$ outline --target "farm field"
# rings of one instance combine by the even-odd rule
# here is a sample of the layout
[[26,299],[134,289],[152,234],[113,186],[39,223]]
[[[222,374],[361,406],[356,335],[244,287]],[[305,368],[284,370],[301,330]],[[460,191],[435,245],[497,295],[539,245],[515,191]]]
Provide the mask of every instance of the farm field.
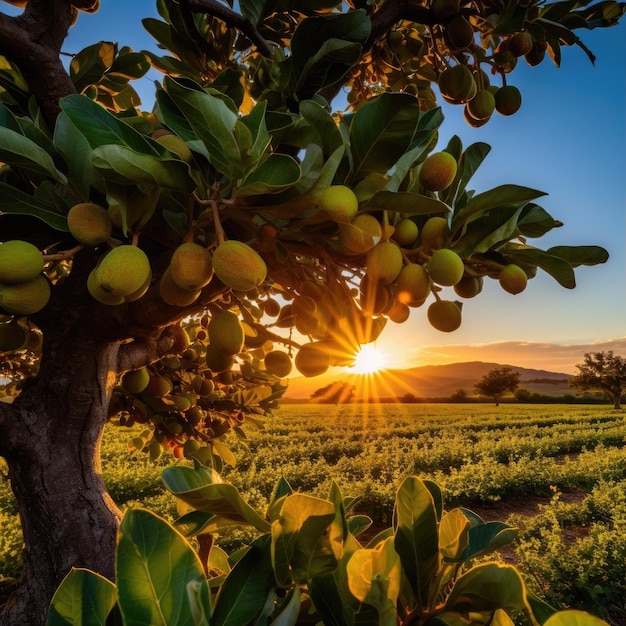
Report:
[[[464,505],[488,520],[505,520],[521,529],[517,541],[497,558],[516,562],[535,591],[556,606],[588,609],[615,625],[626,623],[626,427],[624,415],[607,406],[581,405],[389,404],[381,405],[287,405],[266,420],[264,430],[248,429],[247,448],[233,438],[229,440],[237,465],[223,468],[224,479],[234,484],[254,507],[263,512],[276,481],[283,476],[294,489],[325,497],[333,479],[345,495],[363,497],[355,510],[373,519],[372,533],[391,524],[394,495],[403,478],[411,473],[436,481],[443,490],[446,509]],[[152,463],[144,453],[128,453],[127,442],[132,430],[109,428],[103,444],[103,472],[112,495],[121,508],[139,502],[171,520],[177,515],[175,501],[161,486],[160,471],[175,460],[168,455]],[[8,485],[0,479],[0,575],[15,576],[19,570],[20,535]],[[242,530],[217,539],[229,551],[250,538]]]

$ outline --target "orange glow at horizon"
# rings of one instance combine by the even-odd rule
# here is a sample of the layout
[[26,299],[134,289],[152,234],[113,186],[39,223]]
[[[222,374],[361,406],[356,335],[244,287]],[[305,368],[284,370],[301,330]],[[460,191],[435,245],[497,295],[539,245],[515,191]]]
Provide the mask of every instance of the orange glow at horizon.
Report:
[[386,352],[382,349],[371,344],[366,344],[361,347],[359,351],[355,356],[354,365],[349,368],[349,372],[357,374],[370,374],[386,368],[388,361]]

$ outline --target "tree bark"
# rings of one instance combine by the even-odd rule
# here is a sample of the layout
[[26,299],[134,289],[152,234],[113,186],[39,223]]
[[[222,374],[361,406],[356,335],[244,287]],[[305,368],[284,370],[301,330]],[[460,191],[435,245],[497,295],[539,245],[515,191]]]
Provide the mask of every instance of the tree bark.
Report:
[[24,567],[20,586],[0,612],[1,626],[44,626],[51,596],[71,567],[86,567],[112,579],[114,575],[115,542],[120,513],[108,494],[101,473],[99,452],[114,376],[118,347],[117,343],[102,343],[79,327],[68,336],[66,332],[47,330],[45,353],[53,356],[44,359],[38,376],[11,405],[12,419],[11,437],[6,454],[11,485],[17,501],[25,542]]

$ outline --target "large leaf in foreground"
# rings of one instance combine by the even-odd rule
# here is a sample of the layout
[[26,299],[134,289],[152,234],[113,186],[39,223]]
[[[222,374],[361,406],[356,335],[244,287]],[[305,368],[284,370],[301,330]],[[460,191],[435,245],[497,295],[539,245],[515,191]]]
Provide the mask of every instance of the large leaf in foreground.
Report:
[[116,567],[116,579],[118,587],[118,601],[126,626],[207,626],[211,610],[208,585],[201,562],[193,549],[183,536],[163,520],[151,512],[143,509],[131,509],[125,515],[119,528]]

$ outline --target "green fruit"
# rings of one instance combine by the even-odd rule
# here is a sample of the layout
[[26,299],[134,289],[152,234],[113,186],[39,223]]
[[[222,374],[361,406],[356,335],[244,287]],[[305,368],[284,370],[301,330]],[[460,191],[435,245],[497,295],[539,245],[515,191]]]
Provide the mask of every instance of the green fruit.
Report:
[[18,315],[30,315],[36,313],[45,307],[50,298],[51,292],[51,288],[48,280],[43,276],[39,275],[31,280],[17,284],[0,284],[0,307],[11,314]]
[[478,128],[484,126],[489,120],[489,118],[484,118],[486,119],[479,120],[475,118],[469,113],[468,106],[469,103],[466,103],[464,110],[464,119],[470,126],[474,128]]
[[454,287],[455,293],[461,297],[466,298],[472,298],[478,295],[482,291],[483,283],[482,277],[464,276]]
[[419,182],[426,190],[433,191],[439,191],[445,189],[451,185],[457,173],[457,162],[453,155],[445,151],[441,151],[430,155],[422,164],[419,174]]
[[507,85],[500,88],[495,94],[495,107],[498,113],[507,116],[515,114],[521,106],[521,93],[517,87],[511,85]]
[[538,65],[544,60],[547,48],[547,44],[543,41],[534,41],[532,48],[528,53],[524,55],[525,60],[527,64],[533,67]]
[[452,332],[460,327],[462,319],[461,310],[458,304],[453,301],[443,300],[439,300],[432,303],[427,310],[427,317],[430,324],[436,329],[442,332]]
[[100,285],[96,277],[96,268],[89,273],[87,280],[87,288],[90,294],[96,301],[109,306],[113,306],[122,304],[125,302],[125,298],[121,296],[115,296],[104,290]]
[[337,222],[348,223],[355,217],[358,210],[358,201],[357,197],[351,189],[342,185],[333,185],[324,189],[320,194],[318,198],[318,207],[322,211],[331,219]]
[[173,384],[171,380],[164,376],[156,375],[152,375],[144,391],[149,395],[160,398],[169,394],[173,388]]
[[498,279],[502,288],[509,293],[515,295],[524,291],[527,285],[528,278],[526,272],[520,267],[514,264],[510,264],[501,269]]
[[417,224],[412,220],[408,218],[400,220],[396,225],[392,237],[400,246],[410,246],[416,241],[419,233]]
[[114,248],[106,254],[95,270],[95,280],[101,289],[114,297],[123,297],[128,296],[141,289],[150,278],[151,274],[150,262],[145,252],[135,245],[123,244]]
[[243,349],[245,338],[245,333],[244,328],[238,316],[229,311],[225,310],[217,313],[212,317],[208,325],[209,340],[211,345],[221,353],[227,355],[236,355]]
[[121,385],[126,392],[133,394],[138,394],[145,390],[150,382],[150,375],[147,368],[143,367],[139,369],[126,372],[122,377],[121,381]]
[[225,354],[212,345],[208,345],[206,351],[205,360],[206,358],[206,364],[213,373],[215,374],[229,371],[232,367],[234,363],[234,359],[233,356]]
[[32,244],[28,242],[20,240],[10,240],[0,244],[0,283],[14,284],[27,282],[33,279],[42,272],[44,264],[43,256],[38,248]]
[[295,364],[296,368],[303,376],[308,377],[318,376],[326,372],[331,364],[331,354],[323,342],[313,342],[304,345],[299,349],[295,357]]
[[183,289],[191,291],[196,291],[201,289],[209,283],[213,275],[213,269],[211,256],[207,249],[198,244],[190,242],[186,242],[176,248],[171,258],[169,268],[172,281],[178,286]]
[[421,304],[429,294],[432,286],[431,278],[426,270],[421,264],[412,263],[404,265],[396,280],[396,299],[400,302],[409,305],[414,305]]
[[408,305],[400,301],[396,301],[393,306],[386,314],[389,319],[394,323],[401,324],[407,321],[410,315],[410,309]]
[[170,152],[174,154],[187,163],[191,162],[192,158],[192,152],[183,139],[173,134],[164,134],[157,137],[156,141],[163,146]]
[[24,346],[27,338],[27,333],[24,327],[15,322],[9,322],[7,323],[0,323],[0,353],[18,350]]
[[265,355],[264,360],[266,371],[280,378],[283,378],[289,375],[292,369],[292,360],[286,352],[278,350],[274,350]]
[[402,269],[403,261],[402,252],[397,244],[387,241],[382,241],[375,246],[368,252],[366,262],[366,274],[368,278],[373,281],[381,281],[386,284],[393,282]]
[[377,219],[368,213],[363,213],[356,216],[350,224],[340,224],[340,241],[344,249],[347,253],[362,254],[374,247],[380,241],[382,234],[381,226]]
[[445,32],[445,39],[451,51],[459,51],[467,48],[474,42],[474,29],[467,19],[465,17],[458,15],[451,20],[446,27]]
[[167,304],[171,306],[183,307],[188,306],[197,300],[201,293],[201,290],[191,291],[180,287],[172,280],[170,268],[168,267],[159,280],[159,294],[162,300]]
[[452,286],[457,284],[462,278],[464,271],[464,263],[458,254],[451,250],[445,248],[434,251],[427,264],[427,270],[430,277],[436,284],[443,286]]
[[421,243],[425,248],[438,249],[442,248],[446,245],[448,225],[446,218],[437,216],[428,219],[422,228],[421,233]]
[[477,86],[471,71],[467,66],[460,64],[444,70],[440,76],[438,82],[439,87],[442,97],[447,101],[454,104],[458,104],[463,103],[471,99],[475,94],[477,90]]
[[112,219],[106,209],[99,205],[91,202],[75,204],[68,213],[67,218],[68,226],[71,234],[79,243],[94,247],[104,244],[111,236],[113,225]]
[[213,254],[212,261],[215,274],[222,283],[236,291],[247,292],[261,285],[267,276],[267,266],[258,253],[245,243],[234,240],[229,240],[218,245]]
[[480,121],[489,119],[493,113],[495,108],[495,98],[489,89],[483,89],[478,91],[475,97],[466,104],[466,108],[469,115],[476,120]]

